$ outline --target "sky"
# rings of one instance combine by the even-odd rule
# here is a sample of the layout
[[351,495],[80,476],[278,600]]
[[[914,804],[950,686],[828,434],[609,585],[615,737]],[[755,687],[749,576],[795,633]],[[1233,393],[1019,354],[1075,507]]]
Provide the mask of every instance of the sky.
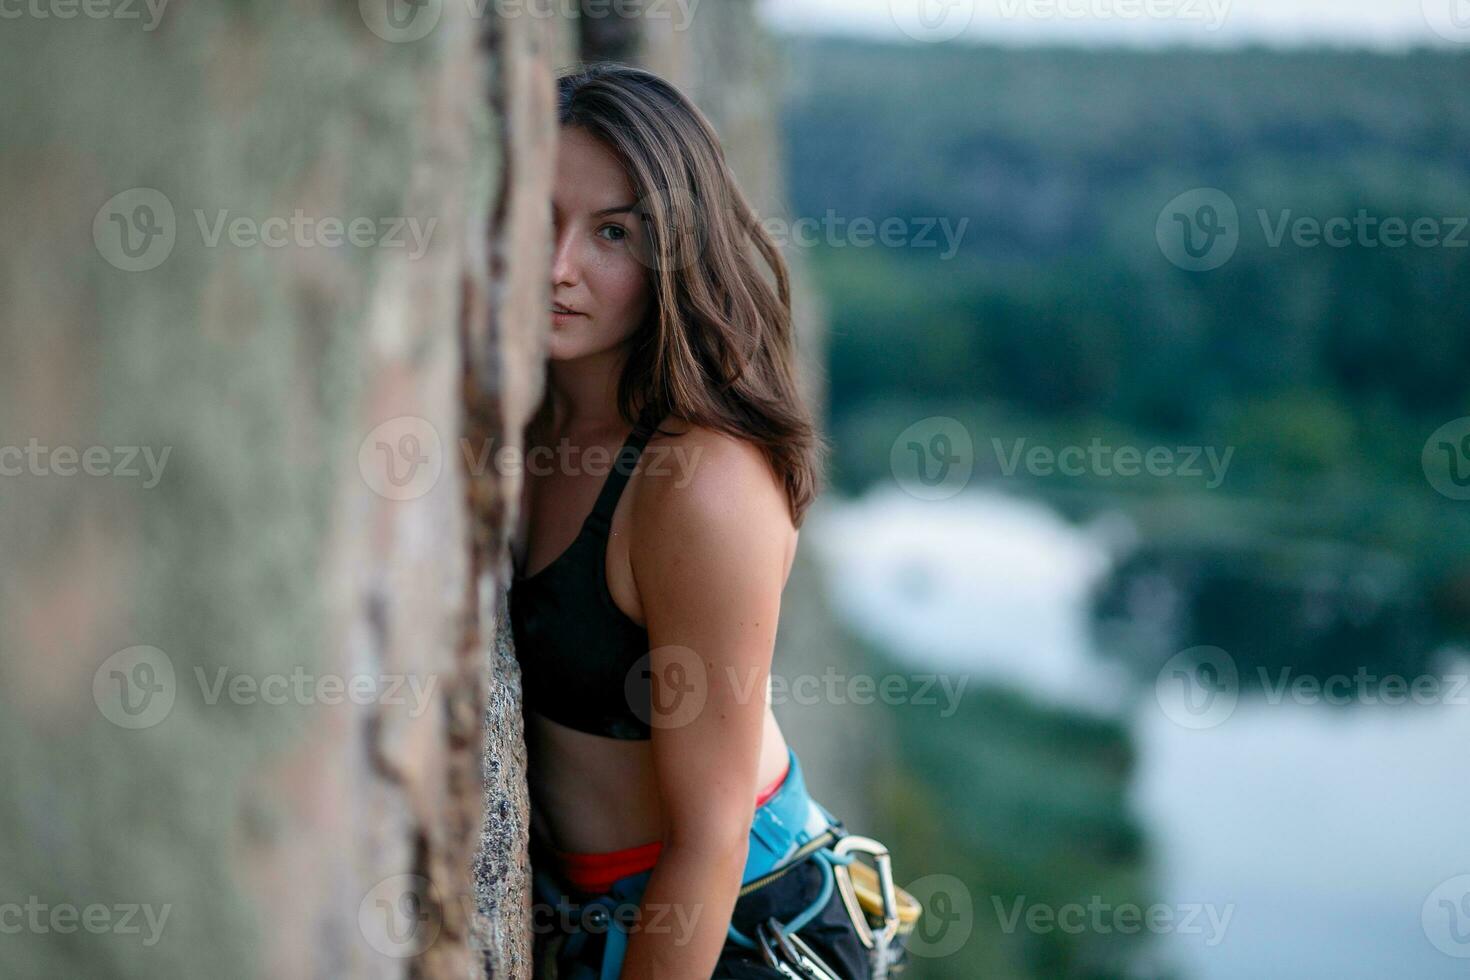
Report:
[[897,40],[1037,44],[1131,45],[1190,44],[1213,46],[1258,43],[1288,46],[1307,44],[1400,49],[1421,45],[1437,45],[1470,51],[1470,0],[761,0],[762,14],[769,24],[782,31],[855,34]]

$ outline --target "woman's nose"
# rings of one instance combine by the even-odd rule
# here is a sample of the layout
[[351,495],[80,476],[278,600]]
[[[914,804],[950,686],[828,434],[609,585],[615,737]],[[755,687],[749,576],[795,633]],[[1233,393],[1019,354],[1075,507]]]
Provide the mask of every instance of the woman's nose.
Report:
[[579,276],[579,271],[573,236],[565,229],[559,229],[553,243],[552,280],[554,284],[575,284]]

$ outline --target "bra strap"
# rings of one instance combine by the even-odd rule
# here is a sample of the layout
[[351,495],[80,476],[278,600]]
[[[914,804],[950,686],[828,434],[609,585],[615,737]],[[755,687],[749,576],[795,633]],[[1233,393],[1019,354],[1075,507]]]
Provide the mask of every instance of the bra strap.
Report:
[[635,468],[637,462],[657,423],[651,404],[645,407],[640,417],[614,459],[608,476],[599,494],[593,510],[588,519],[588,524],[601,533],[606,533],[610,528],[612,516],[623,491]]

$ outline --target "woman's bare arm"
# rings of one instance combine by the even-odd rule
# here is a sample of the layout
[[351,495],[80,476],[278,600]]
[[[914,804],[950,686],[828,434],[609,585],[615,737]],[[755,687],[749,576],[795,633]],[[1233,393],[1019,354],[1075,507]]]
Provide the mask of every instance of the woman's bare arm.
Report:
[[678,438],[697,455],[693,478],[647,474],[635,508],[630,557],[650,638],[653,681],[652,754],[666,820],[665,844],[644,894],[640,924],[664,923],[664,931],[633,930],[621,974],[625,978],[705,978],[711,975],[724,942],[745,864],[757,785],[766,700],[791,526],[785,496],[756,447],[709,431],[696,430]]

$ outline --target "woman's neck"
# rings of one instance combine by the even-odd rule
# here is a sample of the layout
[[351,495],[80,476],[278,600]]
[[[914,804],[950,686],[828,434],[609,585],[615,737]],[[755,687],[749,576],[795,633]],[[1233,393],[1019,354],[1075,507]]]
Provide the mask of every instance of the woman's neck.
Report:
[[619,411],[617,393],[627,348],[620,347],[579,358],[549,362],[547,377],[547,395],[550,413],[549,421],[554,431],[562,434],[603,432],[620,428],[626,424]]

